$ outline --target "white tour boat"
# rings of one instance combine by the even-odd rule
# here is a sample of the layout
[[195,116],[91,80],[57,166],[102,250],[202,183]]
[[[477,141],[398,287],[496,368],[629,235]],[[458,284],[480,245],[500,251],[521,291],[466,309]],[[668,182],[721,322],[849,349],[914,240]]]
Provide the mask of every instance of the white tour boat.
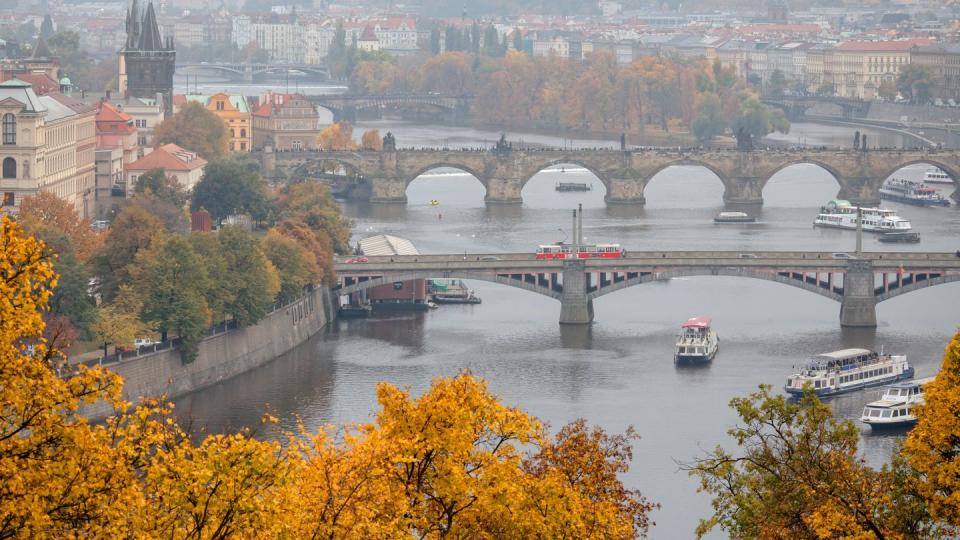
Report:
[[[834,199],[822,208],[814,221],[814,226],[856,230],[857,224],[858,207],[852,205],[846,200]],[[911,222],[898,216],[893,210],[881,208],[860,208],[860,212],[863,230],[869,232],[905,232],[911,230]]]
[[924,175],[924,182],[929,183],[936,183],[953,184],[953,179],[940,169],[935,167],[926,171]]
[[711,319],[707,317],[697,317],[688,319],[682,326],[680,334],[676,342],[675,363],[707,363],[713,360],[719,348],[719,339],[717,334],[711,327]]
[[801,395],[807,387],[819,396],[833,395],[873,386],[888,384],[899,380],[912,378],[915,369],[908,364],[906,355],[884,355],[865,349],[852,348],[816,355],[798,372],[788,377],[784,390],[791,395]]
[[923,387],[934,379],[932,377],[918,380],[902,382],[891,385],[886,388],[880,400],[874,401],[867,404],[864,409],[860,420],[869,425],[874,429],[908,427],[916,423],[915,407],[924,403]]
[[937,190],[927,186],[922,182],[904,179],[894,178],[890,178],[885,181],[879,191],[881,199],[890,200],[918,206],[942,206],[946,207],[950,206],[950,202],[941,195]]

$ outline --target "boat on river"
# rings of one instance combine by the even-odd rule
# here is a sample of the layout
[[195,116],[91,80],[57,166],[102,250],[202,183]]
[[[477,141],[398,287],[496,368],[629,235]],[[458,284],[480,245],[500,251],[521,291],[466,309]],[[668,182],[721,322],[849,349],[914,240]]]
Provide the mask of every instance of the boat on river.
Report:
[[675,362],[679,364],[702,364],[712,362],[719,348],[719,338],[717,334],[711,327],[711,317],[695,317],[687,320],[681,327],[681,332],[676,341]]
[[579,192],[592,191],[592,184],[576,182],[558,182],[555,186],[555,190],[559,192]]
[[756,218],[749,215],[743,212],[733,211],[735,212],[721,212],[716,216],[714,218],[714,222],[719,223],[752,223],[756,222]]
[[[857,230],[858,207],[854,206],[848,201],[839,199],[834,199],[821,208],[814,221],[814,226],[832,228],[837,228],[849,230]],[[884,208],[874,208],[860,207],[859,212],[863,231],[872,232],[906,232],[912,229],[910,221],[898,216],[895,211]]]
[[920,237],[919,233],[913,232],[887,232],[881,234],[878,238],[879,242],[892,243],[916,243],[920,242]]
[[953,184],[953,179],[949,176],[941,169],[935,167],[930,169],[925,172],[923,180],[927,183],[934,183]]
[[818,396],[826,396],[844,393],[868,387],[878,386],[913,377],[914,368],[910,366],[905,355],[887,355],[865,349],[852,348],[816,355],[800,370],[789,377],[784,388],[788,394],[799,396],[808,388]]
[[924,403],[923,387],[934,379],[932,377],[911,381],[900,382],[886,387],[880,400],[870,402],[864,408],[860,420],[875,430],[880,429],[900,428],[913,426],[917,421],[915,408]]
[[947,207],[951,205],[950,201],[945,198],[935,189],[927,186],[922,182],[896,178],[891,178],[886,180],[879,190],[880,198],[917,206],[934,206]]

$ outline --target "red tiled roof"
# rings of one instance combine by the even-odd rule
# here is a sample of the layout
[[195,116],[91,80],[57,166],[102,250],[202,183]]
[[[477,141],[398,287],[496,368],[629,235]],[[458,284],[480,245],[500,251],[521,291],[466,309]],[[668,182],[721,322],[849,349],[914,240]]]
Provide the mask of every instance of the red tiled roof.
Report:
[[96,118],[96,122],[109,122],[126,123],[132,120],[131,116],[117,109],[113,105],[103,100],[99,105],[99,109]]
[[379,41],[372,27],[368,25],[364,27],[364,29],[359,38],[358,41]]
[[17,78],[32,85],[35,93],[39,95],[47,95],[55,92],[59,92],[60,87],[58,82],[45,73],[23,73],[17,74]]
[[125,166],[125,170],[149,170],[158,169],[180,171],[189,171],[204,167],[207,163],[207,161],[184,149],[176,145],[171,143],[162,146],[141,158]]

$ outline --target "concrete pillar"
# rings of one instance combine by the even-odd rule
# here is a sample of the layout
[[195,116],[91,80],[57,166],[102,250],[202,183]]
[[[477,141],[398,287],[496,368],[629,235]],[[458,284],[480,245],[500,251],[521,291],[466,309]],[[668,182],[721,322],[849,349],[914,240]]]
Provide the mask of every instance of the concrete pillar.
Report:
[[403,179],[399,178],[380,175],[376,175],[372,177],[364,177],[369,180],[371,188],[371,193],[370,202],[380,204],[406,204],[407,200],[405,192],[407,184]]
[[760,178],[756,177],[734,177],[724,181],[725,189],[723,197],[725,204],[740,205],[763,205],[762,190],[762,182]]
[[646,181],[638,178],[609,178],[606,184],[607,190],[605,201],[608,205],[644,205],[645,201],[644,192]]
[[587,288],[588,282],[588,277],[585,271],[585,262],[581,260],[564,262],[563,277],[563,289],[561,300],[560,324],[588,324],[593,321],[594,315],[592,300],[588,296]]
[[500,178],[494,177],[489,179],[485,182],[486,188],[485,202],[488,204],[522,204],[521,190],[522,188],[522,179],[518,178]]
[[843,327],[877,327],[876,310],[876,302],[874,294],[874,273],[871,260],[849,260],[843,283],[843,298],[840,313],[840,322]]

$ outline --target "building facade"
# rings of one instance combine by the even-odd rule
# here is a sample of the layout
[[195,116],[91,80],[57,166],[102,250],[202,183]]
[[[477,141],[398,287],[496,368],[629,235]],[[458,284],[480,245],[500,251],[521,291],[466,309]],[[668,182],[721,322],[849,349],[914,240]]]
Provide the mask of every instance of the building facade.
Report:
[[285,94],[268,93],[260,98],[260,104],[253,114],[254,149],[271,148],[275,151],[292,151],[315,150],[319,148],[317,139],[323,127],[320,123],[320,116],[316,107],[302,95],[296,94],[291,95]]
[[135,184],[139,176],[154,170],[163,170],[166,176],[175,178],[184,189],[191,190],[201,179],[207,161],[199,157],[196,153],[182,148],[171,143],[159,147],[125,167],[125,181],[128,186]]
[[93,215],[94,201],[96,136],[95,131],[95,109],[61,94],[38,96],[28,83],[14,79],[0,84],[0,186],[2,213],[15,213],[24,198],[40,191],[50,192],[74,205],[79,214],[85,218]]
[[251,152],[253,144],[253,134],[250,108],[244,96],[237,94],[218,93],[213,95],[189,94],[175,96],[174,105],[176,110],[189,101],[200,103],[223,121],[228,135],[228,150],[240,152]]
[[911,61],[928,69],[932,77],[931,94],[932,98],[960,100],[960,44],[946,44],[942,45],[933,45],[911,49]]
[[824,59],[824,82],[832,84],[836,96],[840,97],[872,100],[876,98],[880,86],[885,83],[895,83],[902,67],[910,63],[914,41],[852,41],[842,43],[825,51]]

